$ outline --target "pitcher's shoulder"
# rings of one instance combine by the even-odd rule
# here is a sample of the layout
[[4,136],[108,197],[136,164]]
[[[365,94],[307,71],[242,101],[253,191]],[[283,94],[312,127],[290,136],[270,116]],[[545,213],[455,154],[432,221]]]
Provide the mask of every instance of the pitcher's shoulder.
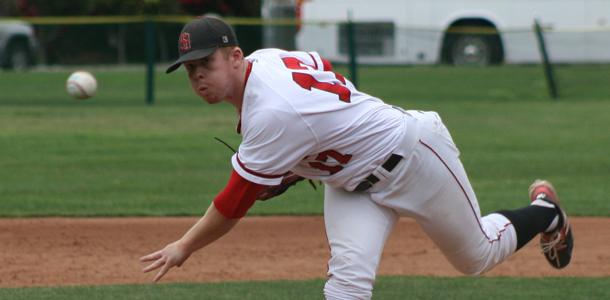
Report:
[[262,48],[264,49],[259,49],[253,52],[245,58],[252,61],[253,60],[260,59],[262,58],[276,56],[286,51],[280,49],[272,48]]

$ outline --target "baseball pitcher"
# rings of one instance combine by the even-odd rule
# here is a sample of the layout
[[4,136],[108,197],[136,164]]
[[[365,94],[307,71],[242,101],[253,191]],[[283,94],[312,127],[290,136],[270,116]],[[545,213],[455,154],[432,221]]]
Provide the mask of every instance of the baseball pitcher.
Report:
[[539,234],[543,254],[554,268],[564,268],[570,261],[573,245],[573,234],[565,212],[560,206],[556,191],[548,181],[537,180],[529,187],[530,205],[516,210],[504,210],[481,217],[478,201],[459,158],[459,152],[438,113],[401,109],[387,104],[375,97],[358,91],[351,82],[333,70],[331,64],[315,52],[290,52],[277,49],[262,49],[245,57],[230,26],[219,18],[203,17],[186,24],[179,37],[179,58],[166,72],[172,72],[181,65],[185,67],[193,92],[212,105],[225,100],[236,108],[239,119],[238,131],[243,140],[231,160],[233,170],[226,187],[219,192],[203,217],[180,239],[140,259],[150,263],[143,271],[159,270],[153,281],[157,281],[173,267],[181,265],[195,251],[213,242],[228,232],[258,199],[267,199],[285,191],[288,186],[304,178],[319,180],[325,183],[324,216],[331,256],[324,293],[327,299],[371,299],[376,272],[386,240],[399,216],[413,217],[458,271],[468,274],[481,274],[503,261]]

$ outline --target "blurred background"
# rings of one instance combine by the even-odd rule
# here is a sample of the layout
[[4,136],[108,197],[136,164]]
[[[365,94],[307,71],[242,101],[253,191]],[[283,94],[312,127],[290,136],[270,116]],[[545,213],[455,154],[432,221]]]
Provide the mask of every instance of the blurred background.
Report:
[[[242,46],[247,54],[258,48],[275,47],[290,50],[313,50],[335,62],[349,62],[351,50],[358,58],[358,63],[394,65],[425,64],[482,65],[509,63],[540,63],[542,58],[533,23],[538,20],[545,35],[550,60],[555,63],[610,63],[610,2],[595,0],[482,1],[478,0],[450,1],[378,0],[373,6],[370,1],[320,0],[84,0],[75,1],[0,0],[0,51],[4,69],[21,69],[35,64],[45,66],[80,64],[130,64],[146,62],[147,51],[153,51],[155,62],[169,63],[177,54],[176,38],[183,24],[196,15],[213,14],[225,17],[234,26]],[[153,36],[152,44],[146,44],[146,31]]]
[[[197,16],[211,14],[224,17],[234,27],[245,54],[264,47],[318,51],[361,90],[396,106],[440,112],[463,153],[462,158],[485,212],[522,205],[527,195],[525,189],[533,179],[544,176],[557,184],[566,198],[577,200],[566,204],[573,214],[607,216],[609,211],[610,143],[610,0],[420,0],[77,0],[0,0],[0,216],[176,215],[196,215],[217,194],[230,172],[230,151],[212,138],[220,136],[236,148],[242,138],[234,131],[238,118],[230,105],[205,106],[190,89],[183,69],[166,76],[163,71],[177,56],[177,38],[183,25]],[[297,192],[284,194],[289,201],[270,201],[254,206],[253,214],[322,214],[321,192],[299,184]],[[87,70],[97,78],[98,92],[92,99],[73,100],[65,91],[66,78],[75,70]]]
[[[177,37],[184,23],[194,16],[210,13],[225,16],[260,17],[260,1],[156,0],[88,0],[66,1],[18,0],[0,0],[0,43],[4,69],[22,69],[34,65],[49,66],[83,64],[98,64],[96,65],[142,63],[146,61],[147,46],[145,38],[146,30],[152,30],[155,62],[167,62],[177,56]],[[260,26],[235,26],[245,48],[251,51],[260,45]],[[175,16],[167,21],[156,18],[162,15]],[[152,21],[154,26],[145,27],[146,21]]]

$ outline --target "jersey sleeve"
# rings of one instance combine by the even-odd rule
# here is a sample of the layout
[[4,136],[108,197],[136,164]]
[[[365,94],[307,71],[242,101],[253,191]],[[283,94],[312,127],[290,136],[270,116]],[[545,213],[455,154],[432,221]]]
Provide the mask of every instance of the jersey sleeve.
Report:
[[224,216],[231,219],[243,217],[254,203],[259,192],[263,190],[265,186],[254,183],[247,180],[234,171],[233,171],[229,180],[225,188],[215,198],[213,203],[217,210]]
[[264,185],[275,185],[280,184],[282,177],[307,156],[307,155],[316,144],[315,136],[307,124],[295,113],[288,108],[278,108],[268,109],[262,108],[260,112],[255,114],[250,122],[254,123],[246,131],[242,133],[244,137],[237,153],[232,156],[232,164],[235,171],[247,180]]

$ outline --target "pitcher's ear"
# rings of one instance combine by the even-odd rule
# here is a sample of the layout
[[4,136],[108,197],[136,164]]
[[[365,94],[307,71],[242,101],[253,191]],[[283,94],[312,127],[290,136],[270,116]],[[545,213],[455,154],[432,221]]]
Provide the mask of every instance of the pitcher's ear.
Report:
[[244,54],[242,49],[241,48],[237,46],[230,50],[230,57],[235,61],[240,61],[244,58]]

